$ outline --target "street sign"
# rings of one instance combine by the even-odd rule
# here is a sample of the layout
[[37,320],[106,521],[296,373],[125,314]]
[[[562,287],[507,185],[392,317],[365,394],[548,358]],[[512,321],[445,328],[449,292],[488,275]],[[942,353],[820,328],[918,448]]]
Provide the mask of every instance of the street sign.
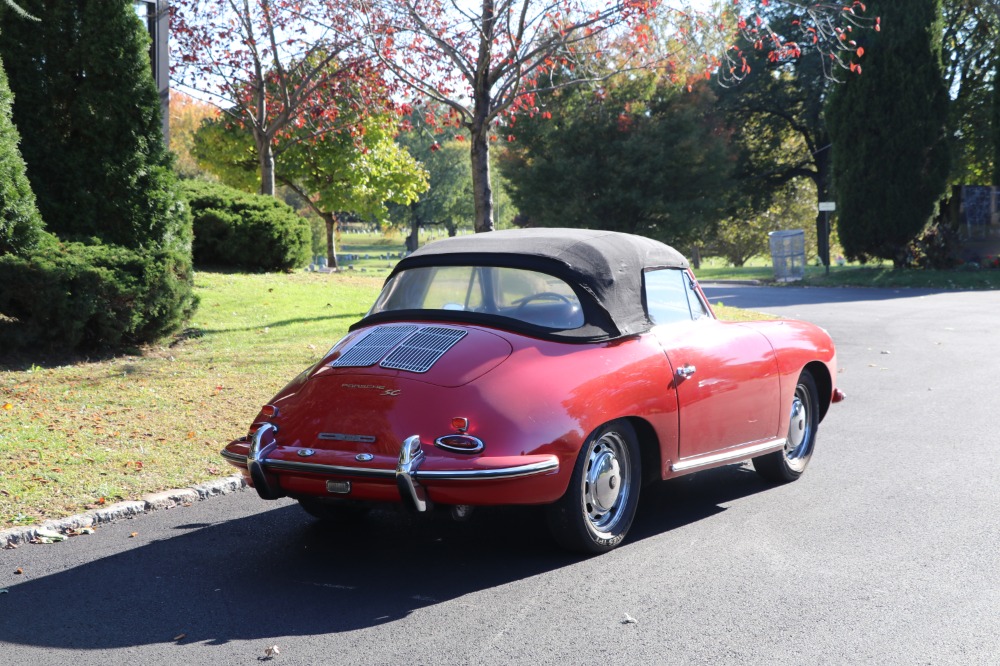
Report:
[[819,212],[832,212],[836,210],[836,206],[835,202],[829,201],[824,202],[819,202],[818,207]]

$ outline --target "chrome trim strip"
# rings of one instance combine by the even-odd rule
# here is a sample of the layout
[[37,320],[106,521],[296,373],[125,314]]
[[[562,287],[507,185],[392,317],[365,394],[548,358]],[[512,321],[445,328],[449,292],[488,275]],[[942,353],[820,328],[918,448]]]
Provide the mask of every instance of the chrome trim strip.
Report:
[[267,469],[320,474],[346,475],[367,478],[376,478],[393,479],[396,474],[395,469],[378,469],[342,466],[270,459],[263,462]]
[[229,462],[235,463],[245,468],[247,464],[247,457],[243,455],[237,454],[224,449],[219,454]]
[[469,470],[433,470],[421,471],[416,474],[418,479],[435,480],[467,480],[490,479],[503,479],[516,478],[557,471],[559,467],[558,459],[553,459],[512,467],[491,469]]
[[[480,480],[517,478],[558,471],[559,467],[558,458],[511,467],[490,469],[464,470],[410,470],[411,479],[432,481],[449,480]],[[266,459],[262,463],[267,470],[271,470],[352,476],[366,478],[393,479],[396,475],[396,469],[378,469],[340,466],[282,460]],[[223,452],[224,458],[245,462],[245,458],[228,452]]]
[[685,471],[716,464],[721,462],[743,460],[771,450],[775,450],[783,448],[786,442],[786,438],[777,438],[737,449],[729,450],[706,456],[693,459],[685,459],[671,465],[671,471],[676,472]]

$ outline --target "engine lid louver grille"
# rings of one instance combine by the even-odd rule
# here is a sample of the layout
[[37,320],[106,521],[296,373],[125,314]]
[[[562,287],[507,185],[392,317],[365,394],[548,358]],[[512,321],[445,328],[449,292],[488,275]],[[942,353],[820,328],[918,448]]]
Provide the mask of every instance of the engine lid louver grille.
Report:
[[467,331],[461,329],[439,326],[395,325],[385,325],[373,328],[341,354],[337,359],[329,364],[330,367],[368,367],[376,364],[382,358],[381,367],[419,373],[427,372],[442,356],[466,335]]
[[382,368],[404,370],[417,373],[427,372],[441,356],[454,346],[459,340],[467,334],[465,330],[441,327],[425,327],[407,339],[394,349],[380,364]]
[[373,365],[386,355],[390,350],[418,330],[419,326],[411,325],[391,325],[374,328],[353,345],[329,366],[334,367],[365,367]]

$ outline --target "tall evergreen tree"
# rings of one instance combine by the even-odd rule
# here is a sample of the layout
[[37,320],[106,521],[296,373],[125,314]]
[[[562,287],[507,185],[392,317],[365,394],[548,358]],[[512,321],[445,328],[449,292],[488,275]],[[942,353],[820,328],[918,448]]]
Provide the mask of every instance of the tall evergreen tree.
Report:
[[881,17],[882,32],[859,35],[863,72],[834,89],[827,111],[827,122],[833,144],[833,168],[837,194],[840,241],[849,257],[891,259],[897,267],[906,265],[906,246],[926,224],[945,188],[949,167],[947,134],[948,96],[942,73],[941,46],[940,0],[873,0],[867,10]]
[[68,2],[64,0],[23,0],[21,7],[41,20],[27,24],[14,10],[0,4],[0,25],[5,29],[0,48],[16,99],[13,118],[22,135],[22,152],[41,213],[48,229],[64,239],[96,237],[107,243],[138,249],[168,246],[180,247],[186,242],[183,211],[177,202],[169,155],[162,139],[159,101],[149,62],[149,37],[136,15],[131,0],[105,0],[101,2]]
[[22,254],[33,249],[42,228],[42,221],[37,209],[34,196],[25,173],[25,165],[18,149],[20,137],[11,119],[11,108],[13,100],[8,84],[2,61],[0,61],[0,255],[9,253]]
[[993,161],[994,166],[993,179],[993,184],[1000,187],[1000,42],[995,48],[996,54],[993,83],[993,108],[992,121],[994,150]]

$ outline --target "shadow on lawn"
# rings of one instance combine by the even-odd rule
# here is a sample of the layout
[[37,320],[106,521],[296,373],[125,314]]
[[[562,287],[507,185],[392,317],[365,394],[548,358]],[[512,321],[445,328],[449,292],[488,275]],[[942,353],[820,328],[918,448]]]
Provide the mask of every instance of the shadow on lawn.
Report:
[[[167,643],[183,632],[181,643],[223,644],[229,641],[346,632],[392,622],[418,609],[564,567],[578,567],[581,575],[592,575],[593,566],[613,566],[617,559],[650,538],[669,538],[669,531],[723,512],[722,504],[768,489],[747,467],[728,466],[646,488],[631,535],[621,548],[595,561],[560,550],[549,540],[540,508],[510,507],[478,510],[469,522],[455,523],[441,514],[414,515],[393,511],[377,511],[351,530],[316,523],[296,506],[288,505],[225,523],[180,525],[172,528],[182,533],[50,575],[12,585],[7,601],[24,600],[0,614],[0,643],[80,650],[108,649]],[[103,530],[93,538],[112,538]]]

